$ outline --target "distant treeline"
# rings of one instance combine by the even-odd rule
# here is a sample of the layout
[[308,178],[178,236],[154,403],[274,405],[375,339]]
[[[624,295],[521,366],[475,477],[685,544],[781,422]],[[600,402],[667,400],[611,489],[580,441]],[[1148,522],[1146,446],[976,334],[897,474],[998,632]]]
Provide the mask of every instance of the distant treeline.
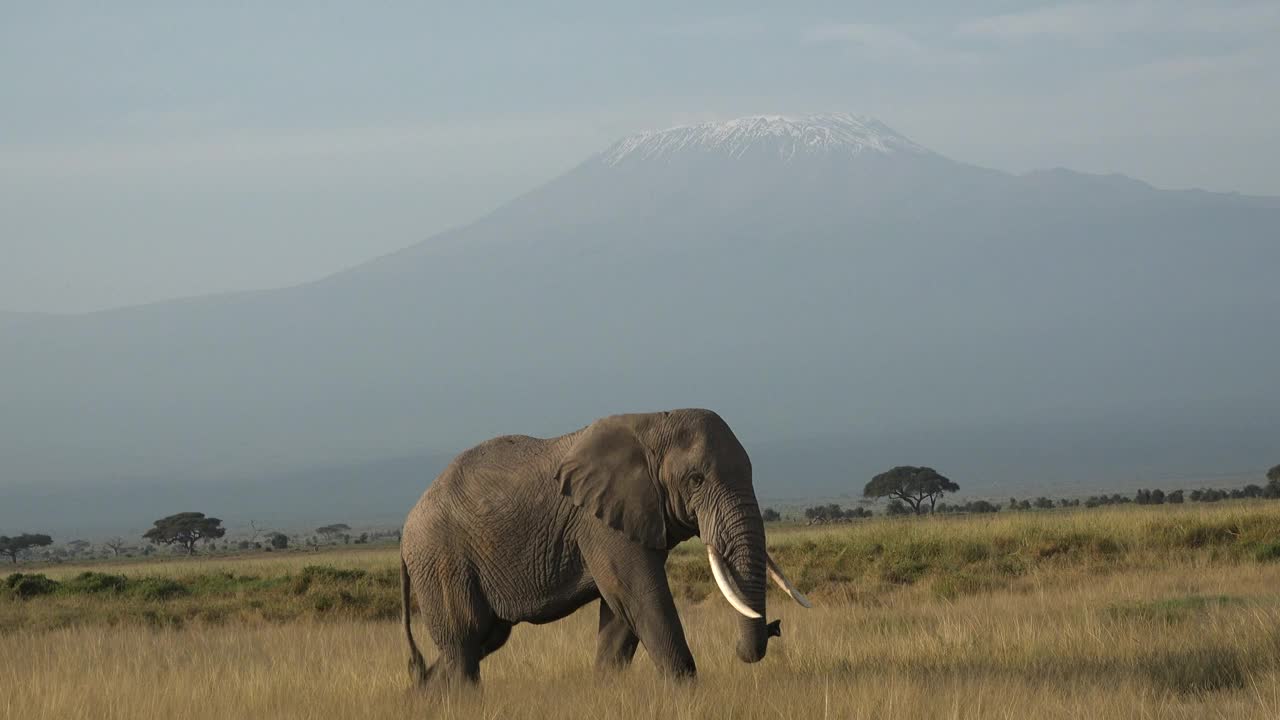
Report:
[[[1145,505],[1182,504],[1188,501],[1210,503],[1226,500],[1255,499],[1280,499],[1280,465],[1268,471],[1269,482],[1265,485],[1251,484],[1232,489],[1204,488],[1187,491],[1180,489],[1167,492],[1161,489],[1140,489],[1132,496],[1118,494],[1089,496],[1083,500],[1079,498],[1065,498],[1053,499],[1043,496],[1032,499],[1020,499],[1012,497],[1002,506],[986,500],[975,500],[954,504],[941,501],[931,508],[930,512],[946,514],[977,514],[1004,511],[1024,511],[1082,507],[1093,508],[1104,506],[1130,504]],[[845,508],[835,503],[807,507],[801,512],[808,524],[822,524],[851,521],[871,517],[874,513],[866,507]],[[894,499],[887,503],[883,514],[891,516],[916,514],[914,510],[900,500]],[[784,519],[780,511],[767,507],[763,512],[765,522],[779,521]]]

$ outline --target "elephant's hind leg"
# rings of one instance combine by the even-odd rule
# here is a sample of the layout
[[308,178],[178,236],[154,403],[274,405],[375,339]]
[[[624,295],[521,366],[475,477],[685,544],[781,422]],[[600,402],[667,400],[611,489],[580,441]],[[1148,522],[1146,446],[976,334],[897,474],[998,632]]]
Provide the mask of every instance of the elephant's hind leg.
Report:
[[481,591],[477,580],[468,569],[457,568],[452,571],[446,569],[436,574],[434,583],[425,583],[419,590],[423,615],[433,640],[439,652],[439,657],[426,672],[428,682],[439,682],[447,686],[476,684],[479,680],[479,665],[482,658],[502,645],[510,631],[510,625],[497,619]]

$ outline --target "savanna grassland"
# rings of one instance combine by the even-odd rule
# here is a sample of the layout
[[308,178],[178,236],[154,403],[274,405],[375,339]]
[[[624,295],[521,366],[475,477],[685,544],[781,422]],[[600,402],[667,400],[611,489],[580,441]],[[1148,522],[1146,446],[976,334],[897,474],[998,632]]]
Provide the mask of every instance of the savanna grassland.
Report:
[[[0,718],[227,718],[480,717],[680,718],[875,717],[1139,718],[1280,717],[1280,502],[1230,502],[1217,504],[1012,513],[954,518],[882,519],[818,528],[769,526],[770,550],[816,607],[808,611],[771,594],[769,616],[782,618],[783,632],[761,664],[743,665],[733,655],[736,617],[714,588],[701,549],[691,542],[673,552],[668,569],[700,672],[696,684],[670,683],[657,675],[641,650],[631,671],[603,678],[593,673],[595,604],[558,624],[517,627],[508,646],[483,663],[484,691],[440,696],[410,690],[398,613],[398,567],[394,548],[19,568],[22,578],[0,580]],[[420,622],[418,642],[430,645]]]

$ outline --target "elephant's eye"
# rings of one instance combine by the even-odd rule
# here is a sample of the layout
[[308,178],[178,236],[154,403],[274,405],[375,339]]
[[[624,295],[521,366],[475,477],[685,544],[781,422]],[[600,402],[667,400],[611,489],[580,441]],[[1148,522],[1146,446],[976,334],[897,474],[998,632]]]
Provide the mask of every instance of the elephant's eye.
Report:
[[688,482],[693,489],[699,489],[703,483],[705,478],[702,474],[695,471],[688,476]]

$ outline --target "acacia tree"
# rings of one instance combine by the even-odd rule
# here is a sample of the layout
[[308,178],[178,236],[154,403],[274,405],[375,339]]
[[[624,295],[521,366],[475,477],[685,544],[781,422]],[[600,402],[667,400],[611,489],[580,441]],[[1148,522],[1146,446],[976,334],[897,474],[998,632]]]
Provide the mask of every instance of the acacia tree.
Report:
[[216,518],[208,517],[198,512],[182,512],[155,521],[154,526],[141,537],[157,545],[162,544],[168,545],[175,544],[183,546],[189,555],[195,553],[195,545],[198,541],[224,537],[226,531],[221,525],[222,521]]
[[344,523],[336,523],[317,528],[315,532],[322,536],[327,540],[332,542],[339,536],[351,530],[350,526]]
[[79,555],[88,551],[92,548],[92,544],[86,540],[76,539],[66,543],[67,548],[72,555]]
[[1273,482],[1280,482],[1280,464],[1277,464],[1268,470],[1266,475],[1267,479]]
[[864,496],[870,498],[890,497],[904,502],[918,515],[925,511],[924,503],[928,501],[928,510],[931,512],[941,496],[947,492],[957,492],[959,488],[958,484],[929,467],[899,466],[875,476],[864,488]]
[[36,547],[44,547],[52,544],[52,539],[49,535],[24,533],[13,537],[0,535],[0,554],[7,555],[13,564],[17,563],[19,554]]
[[119,556],[126,546],[125,542],[122,538],[114,537],[102,543],[103,545],[112,551],[114,556]]

